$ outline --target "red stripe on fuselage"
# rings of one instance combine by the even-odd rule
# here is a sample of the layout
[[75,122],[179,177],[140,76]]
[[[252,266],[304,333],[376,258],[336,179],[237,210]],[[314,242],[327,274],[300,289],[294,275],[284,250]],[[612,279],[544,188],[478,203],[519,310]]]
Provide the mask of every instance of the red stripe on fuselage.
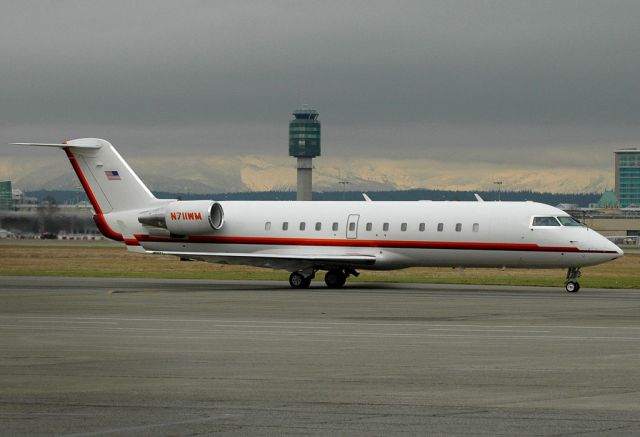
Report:
[[89,184],[82,171],[73,153],[68,146],[63,148],[72,166],[96,213],[93,218],[100,232],[108,238],[118,241],[122,241],[124,240],[122,235],[111,228],[104,217],[102,210],[96,198],[91,189]]
[[387,240],[316,239],[312,238],[282,238],[260,237],[216,236],[190,236],[183,238],[176,238],[158,237],[138,234],[134,236],[140,242],[195,243],[258,245],[297,246],[369,247],[380,248],[436,249],[465,250],[516,251],[543,252],[569,252],[592,253],[617,253],[612,251],[599,251],[581,250],[576,247],[550,246],[541,246],[534,244],[495,243],[477,242],[449,242],[427,241]]

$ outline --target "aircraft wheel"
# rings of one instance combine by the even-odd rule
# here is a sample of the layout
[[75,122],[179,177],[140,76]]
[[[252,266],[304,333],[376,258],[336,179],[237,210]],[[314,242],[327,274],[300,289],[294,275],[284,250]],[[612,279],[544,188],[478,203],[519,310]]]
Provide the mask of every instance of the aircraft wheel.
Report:
[[292,288],[297,289],[299,289],[308,288],[311,282],[311,278],[305,278],[301,273],[297,272],[293,272],[290,276],[289,278],[289,282]]
[[579,283],[574,281],[569,281],[565,286],[566,291],[570,293],[575,293],[579,291],[580,287]]
[[347,276],[340,270],[329,270],[325,275],[325,282],[329,288],[341,288],[346,282]]

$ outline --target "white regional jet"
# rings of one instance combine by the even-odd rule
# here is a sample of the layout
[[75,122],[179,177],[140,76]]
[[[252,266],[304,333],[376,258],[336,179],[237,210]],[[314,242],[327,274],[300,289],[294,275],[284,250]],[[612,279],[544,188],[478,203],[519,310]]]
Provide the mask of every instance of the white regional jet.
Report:
[[472,202],[425,201],[407,202],[371,202],[217,201],[210,200],[184,201],[172,199],[157,199],[149,190],[109,142],[101,139],[86,138],[68,141],[61,144],[35,143],[15,143],[21,145],[58,147],[64,150],[95,211],[94,219],[102,234],[111,239],[124,242],[129,250],[225,264],[240,264],[285,269],[291,272],[289,283],[294,288],[307,288],[318,271],[327,271],[324,278],[328,287],[341,288],[350,275],[358,276],[357,269],[388,270],[414,266],[567,268],[566,287],[567,292],[578,292],[580,267],[599,264],[621,257],[624,252],[604,237],[578,222],[561,210],[544,204],[529,202]]

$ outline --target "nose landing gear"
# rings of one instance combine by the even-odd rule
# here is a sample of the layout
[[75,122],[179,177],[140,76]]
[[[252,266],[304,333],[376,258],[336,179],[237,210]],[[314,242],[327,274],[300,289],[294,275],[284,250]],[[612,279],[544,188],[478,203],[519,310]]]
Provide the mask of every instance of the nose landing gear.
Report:
[[577,280],[581,275],[579,267],[570,267],[567,272],[565,284],[565,288],[567,292],[574,293],[579,292],[580,286]]

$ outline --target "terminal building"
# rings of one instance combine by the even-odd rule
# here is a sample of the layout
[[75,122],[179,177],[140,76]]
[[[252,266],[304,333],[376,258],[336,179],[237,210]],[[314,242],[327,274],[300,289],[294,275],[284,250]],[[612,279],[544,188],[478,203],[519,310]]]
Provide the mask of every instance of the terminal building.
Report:
[[587,225],[610,239],[617,244],[625,246],[629,245],[640,246],[640,148],[624,148],[615,151],[615,191],[605,191],[599,201],[588,208],[568,207],[563,209]]
[[627,148],[625,149],[619,149],[615,151],[615,190],[619,208],[640,208],[640,150],[637,148]]
[[11,181],[0,181],[0,211],[9,211],[13,210],[13,202],[12,185]]

